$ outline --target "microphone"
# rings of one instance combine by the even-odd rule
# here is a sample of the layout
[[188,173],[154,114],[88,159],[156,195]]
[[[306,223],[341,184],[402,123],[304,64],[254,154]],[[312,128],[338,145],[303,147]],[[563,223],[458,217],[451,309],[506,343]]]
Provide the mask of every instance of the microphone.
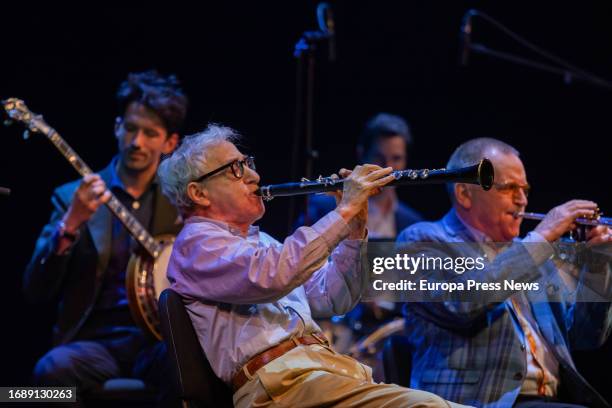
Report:
[[335,24],[332,11],[328,3],[323,2],[318,4],[317,9],[317,17],[320,30],[327,35],[328,43],[329,60],[333,62],[336,60],[336,49],[335,28]]
[[476,15],[477,11],[474,9],[469,9],[463,17],[461,26],[460,31],[460,42],[461,46],[460,63],[463,66],[467,66],[469,61],[469,56],[471,48],[472,19],[472,16]]
[[0,187],[0,195],[9,196],[11,191],[9,188],[4,187]]

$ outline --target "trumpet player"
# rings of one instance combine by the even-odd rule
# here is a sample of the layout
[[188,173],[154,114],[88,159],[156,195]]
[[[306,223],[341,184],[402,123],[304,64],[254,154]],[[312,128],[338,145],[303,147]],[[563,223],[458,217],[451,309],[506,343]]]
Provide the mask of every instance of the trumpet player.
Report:
[[[438,222],[418,223],[404,230],[398,238],[398,242],[477,242],[478,246],[454,246],[453,256],[483,256],[487,262],[482,271],[471,271],[459,277],[484,282],[496,282],[506,279],[524,282],[536,281],[544,276],[552,276],[551,293],[546,292],[547,302],[532,303],[530,293],[518,291],[502,292],[502,302],[490,303],[485,300],[468,302],[409,303],[405,308],[407,331],[413,350],[411,386],[429,391],[460,403],[486,407],[608,407],[607,403],[576,370],[570,352],[571,348],[593,348],[603,343],[608,335],[612,318],[610,302],[589,303],[565,301],[554,293],[565,281],[560,279],[564,274],[551,259],[554,253],[552,244],[573,227],[577,218],[593,216],[598,204],[587,200],[571,200],[549,211],[541,222],[522,240],[518,239],[522,219],[515,215],[524,211],[528,201],[529,186],[525,169],[516,149],[500,140],[479,137],[457,147],[446,168],[453,169],[487,156],[493,163],[495,171],[494,186],[489,192],[460,182],[449,186],[452,209]],[[603,225],[590,230],[587,237],[590,245],[611,242],[610,230]],[[610,273],[608,261],[599,272]],[[574,279],[578,291],[587,289]],[[501,247],[493,243],[511,243]],[[600,287],[606,294],[610,288]]]

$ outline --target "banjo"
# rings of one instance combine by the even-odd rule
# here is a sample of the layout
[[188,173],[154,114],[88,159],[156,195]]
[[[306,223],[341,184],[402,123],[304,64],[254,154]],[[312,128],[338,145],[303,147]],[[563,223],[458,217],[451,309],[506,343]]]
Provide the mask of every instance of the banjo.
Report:
[[[169,234],[153,237],[121,202],[111,192],[111,199],[105,204],[108,208],[120,221],[131,235],[140,245],[140,250],[135,252],[130,258],[126,274],[126,281],[128,300],[130,311],[135,321],[145,332],[161,341],[161,334],[157,300],[162,291],[170,285],[166,277],[166,272],[175,236]],[[27,107],[23,101],[15,98],[10,98],[1,102],[8,115],[11,119],[25,124],[28,128],[24,134],[24,139],[28,139],[30,132],[44,134],[55,146],[77,171],[82,176],[94,173],[89,167],[55,130],[46,123],[41,115],[34,114]]]

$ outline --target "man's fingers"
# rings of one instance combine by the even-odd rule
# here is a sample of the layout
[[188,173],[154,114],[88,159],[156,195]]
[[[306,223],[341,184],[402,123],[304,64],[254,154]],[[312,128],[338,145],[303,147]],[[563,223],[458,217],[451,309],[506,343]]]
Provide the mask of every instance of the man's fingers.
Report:
[[395,178],[393,175],[388,175],[388,176],[380,178],[372,182],[372,184],[378,187],[382,187],[386,185],[392,181],[396,179]]
[[359,166],[356,166],[369,170],[376,169],[380,169],[381,167],[377,165],[373,164],[369,164],[367,163]]
[[595,213],[595,211],[593,210],[579,208],[572,211],[570,214],[573,220],[574,220],[578,218],[587,218],[592,217]]
[[88,185],[90,185],[99,180],[101,181],[101,179],[99,175],[94,173],[90,174],[88,174],[83,177],[83,184]]
[[575,200],[569,201],[572,202],[576,205],[583,206],[597,206],[597,203],[593,202],[594,201],[588,200],[577,199]]
[[98,196],[102,194],[106,191],[106,187],[103,185],[95,185],[91,187],[91,191],[96,195],[94,196]]
[[353,169],[353,173],[354,173],[359,176],[360,175],[365,175],[371,173],[371,172],[376,170],[381,169],[381,167],[377,165],[371,164],[361,164],[363,165],[358,165]]
[[110,200],[111,196],[111,192],[107,190],[95,201],[97,202],[97,206],[99,206],[106,203]]
[[84,184],[91,184],[96,179],[95,174],[88,174],[84,176],[82,182]]
[[610,228],[606,226],[600,225],[595,227],[591,228],[587,231],[586,237],[588,241],[593,241],[593,243],[600,242],[606,242],[612,240],[612,236]]
[[392,167],[388,167],[386,168],[381,168],[377,170],[375,170],[371,172],[365,177],[366,181],[372,181],[377,180],[384,177],[388,175],[393,171]]
[[111,199],[112,195],[110,191],[108,190],[102,195],[101,200],[104,203],[106,203]]
[[588,238],[587,242],[587,246],[591,246],[595,245],[608,243],[612,243],[612,234],[609,232],[602,234]]
[[600,225],[595,227],[591,228],[587,231],[587,238],[595,237],[595,236],[608,234],[609,232],[609,228],[603,225]]
[[349,176],[352,172],[352,171],[345,168],[341,168],[338,172],[339,175],[343,178],[345,178]]
[[597,204],[595,202],[587,200],[572,200],[563,205],[572,210],[577,209],[595,209],[597,208]]
[[101,179],[99,178],[97,179],[96,179],[91,182],[91,186],[105,186],[105,182]]
[[[337,199],[342,197],[342,190],[334,190],[330,191],[324,192],[325,195],[332,196],[336,198]],[[336,174],[335,173],[331,175],[330,178],[334,180],[340,180],[340,177]],[[343,170],[347,170],[345,169],[340,169]]]

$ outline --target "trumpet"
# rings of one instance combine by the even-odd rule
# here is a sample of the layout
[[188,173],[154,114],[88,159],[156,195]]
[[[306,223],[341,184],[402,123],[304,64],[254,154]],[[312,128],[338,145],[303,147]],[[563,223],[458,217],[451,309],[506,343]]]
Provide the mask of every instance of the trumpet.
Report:
[[[478,163],[472,166],[449,170],[445,169],[424,169],[418,170],[408,169],[391,172],[394,178],[387,186],[417,185],[451,183],[467,183],[480,185],[484,190],[488,190],[492,187],[494,178],[494,170],[491,161],[485,158]],[[344,179],[321,176],[313,181],[305,179],[298,182],[261,186],[255,193],[267,201],[279,196],[292,196],[325,192],[342,190]]]
[[[578,218],[574,221],[576,224],[586,226],[598,226],[602,225],[605,226],[612,227],[612,218],[601,217],[601,213],[598,209],[592,218],[583,218],[585,217]],[[541,220],[545,218],[545,214],[530,212],[518,212],[514,213],[514,218],[523,218],[533,220]]]

